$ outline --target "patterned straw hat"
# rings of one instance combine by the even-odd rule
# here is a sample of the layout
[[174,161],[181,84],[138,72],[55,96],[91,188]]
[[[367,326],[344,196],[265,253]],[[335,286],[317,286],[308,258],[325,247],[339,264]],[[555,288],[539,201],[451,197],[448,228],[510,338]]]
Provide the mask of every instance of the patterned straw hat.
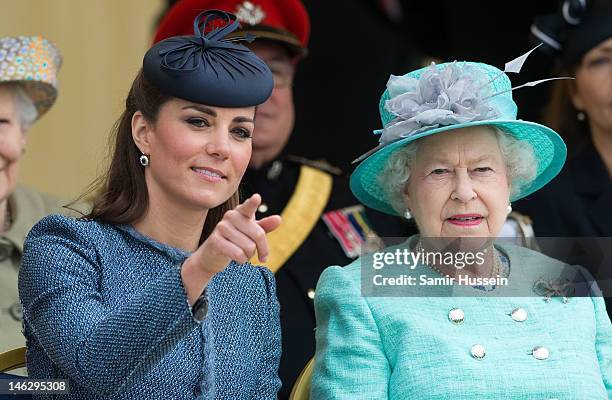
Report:
[[490,65],[472,62],[454,62],[435,65],[414,71],[402,76],[391,76],[379,104],[381,118],[384,128],[375,132],[380,135],[380,145],[355,160],[361,162],[351,176],[350,183],[351,190],[362,203],[377,210],[393,215],[399,214],[392,206],[387,190],[379,179],[391,156],[417,139],[466,127],[486,125],[493,126],[521,141],[527,142],[533,149],[537,164],[536,178],[530,182],[523,182],[511,201],[517,200],[538,190],[557,175],[565,162],[566,146],[560,136],[553,130],[543,125],[517,119],[517,106],[513,100],[511,83],[506,73]]
[[57,96],[57,74],[62,63],[62,59],[57,48],[49,41],[39,36],[0,37],[0,83],[16,82],[21,84],[34,103],[38,113],[37,118],[43,115],[53,104]]

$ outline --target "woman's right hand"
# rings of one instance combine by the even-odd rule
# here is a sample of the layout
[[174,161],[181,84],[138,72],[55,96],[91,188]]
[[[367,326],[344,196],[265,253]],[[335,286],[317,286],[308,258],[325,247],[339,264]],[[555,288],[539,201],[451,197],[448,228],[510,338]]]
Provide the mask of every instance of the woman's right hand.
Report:
[[189,303],[193,304],[202,292],[206,285],[215,274],[224,270],[231,260],[241,263],[248,261],[257,251],[259,260],[265,263],[268,253],[268,246],[266,234],[279,226],[282,218],[278,215],[269,216],[258,220],[254,216],[261,202],[260,194],[255,194],[232,210],[227,211],[209,236],[191,256],[185,261],[182,271],[183,283],[187,293]]

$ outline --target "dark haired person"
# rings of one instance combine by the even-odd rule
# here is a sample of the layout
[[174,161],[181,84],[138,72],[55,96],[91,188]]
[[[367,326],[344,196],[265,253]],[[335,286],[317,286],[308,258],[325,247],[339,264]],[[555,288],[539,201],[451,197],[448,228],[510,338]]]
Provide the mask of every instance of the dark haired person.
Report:
[[[574,76],[576,80],[562,80],[554,84],[552,96],[545,113],[545,122],[562,135],[568,144],[568,161],[559,175],[542,190],[516,203],[515,208],[531,218],[536,236],[543,237],[587,238],[612,237],[612,3],[608,0],[562,0],[558,12],[537,18],[531,30],[537,40],[545,44],[541,47],[557,59],[558,76]],[[580,262],[601,282],[610,282],[612,278],[608,265],[602,262],[601,250],[589,250],[584,254],[585,260]],[[609,315],[612,315],[612,299],[606,285],[602,285]],[[607,242],[593,240],[593,246],[598,247]],[[590,246],[585,241],[577,247]]]
[[[263,202],[256,212],[257,217],[279,214],[283,217],[283,225],[268,236],[272,255],[266,264],[275,274],[279,302],[283,349],[279,370],[283,385],[279,394],[280,399],[288,398],[297,376],[315,352],[315,317],[313,303],[316,283],[324,268],[331,264],[347,264],[359,254],[368,234],[384,237],[404,236],[406,233],[401,219],[383,215],[360,205],[350,192],[347,179],[337,169],[323,162],[317,162],[290,155],[286,146],[293,134],[296,117],[293,85],[294,75],[307,51],[311,21],[301,0],[179,0],[170,8],[159,24],[154,41],[189,32],[194,15],[201,9],[215,8],[235,13],[241,24],[243,32],[254,34],[258,39],[248,46],[254,53],[268,64],[274,76],[275,82],[271,97],[257,108],[255,129],[253,133],[253,156],[243,180],[243,195],[262,194]],[[316,83],[318,77],[312,76],[312,80]]]
[[170,38],[149,49],[126,100],[126,108],[118,122],[114,151],[108,172],[103,176],[90,213],[80,221],[52,215],[35,226],[27,237],[18,289],[23,306],[29,377],[39,379],[68,379],[70,392],[66,399],[194,399],[275,399],[280,386],[277,371],[280,354],[280,331],[273,275],[264,267],[254,267],[247,262],[256,251],[263,262],[268,252],[265,234],[280,225],[278,215],[257,220],[254,213],[261,200],[257,194],[238,205],[238,187],[250,158],[255,106],[267,100],[274,81],[268,67],[247,48],[226,37],[240,26],[233,15],[211,10],[199,15],[194,23],[194,35]]
[[568,161],[560,175],[542,190],[516,204],[516,208],[531,217],[536,235],[560,237],[612,237],[612,2],[605,0],[574,1],[563,0],[557,13],[539,17],[532,28],[532,32],[557,59],[560,76],[573,76],[576,80],[562,80],[555,83],[552,98],[546,110],[546,123],[561,134],[568,143]]

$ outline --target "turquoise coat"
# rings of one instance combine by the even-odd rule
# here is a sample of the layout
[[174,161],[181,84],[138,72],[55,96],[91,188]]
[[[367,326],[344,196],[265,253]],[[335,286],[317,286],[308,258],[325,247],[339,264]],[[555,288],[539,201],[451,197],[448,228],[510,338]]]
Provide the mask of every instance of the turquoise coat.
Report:
[[[547,303],[540,297],[395,297],[362,297],[361,292],[361,259],[345,267],[333,266],[326,269],[318,282],[315,299],[317,347],[311,389],[312,399],[499,399],[606,399],[612,396],[612,328],[602,297],[575,297],[564,304],[558,296]],[[562,266],[560,262],[530,250],[511,246],[497,247],[510,259],[511,275],[523,267],[533,270],[536,277],[543,268]],[[449,319],[449,310],[459,307],[465,314],[464,323],[456,324]],[[535,346],[545,346],[550,353],[547,359],[536,359],[532,353]],[[516,307],[527,311],[527,320],[518,323],[510,314]],[[477,344],[484,347],[486,354],[481,360],[472,356],[472,347]],[[437,276],[427,266],[417,266],[416,272]]]

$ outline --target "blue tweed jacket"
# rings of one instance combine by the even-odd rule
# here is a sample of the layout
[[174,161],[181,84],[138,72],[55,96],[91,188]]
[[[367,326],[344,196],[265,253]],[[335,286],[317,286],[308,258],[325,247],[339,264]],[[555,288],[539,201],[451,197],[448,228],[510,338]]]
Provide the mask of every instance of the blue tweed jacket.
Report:
[[19,281],[19,291],[24,313],[24,332],[28,345],[27,364],[30,377],[38,379],[69,379],[70,394],[61,399],[276,399],[280,383],[277,372],[281,349],[278,305],[273,275],[265,268],[232,263],[209,283],[207,290],[209,301],[208,315],[201,323],[193,319],[181,281],[180,268],[188,254],[144,237],[129,226],[118,226],[92,221],[81,221],[59,216],[45,217],[34,227],[26,239]]
[[[317,324],[316,337],[317,345],[311,389],[312,400],[351,399],[466,399],[525,399],[602,400],[612,397],[612,328],[602,297],[571,297],[566,305],[558,296],[547,303],[540,297],[363,297],[361,291],[361,264],[359,259],[345,267],[332,266],[325,270],[317,285],[315,301]],[[520,271],[537,277],[542,271],[558,267],[560,262],[530,250],[512,246],[504,246],[499,249],[510,259],[511,274]],[[449,311],[459,307],[465,314],[463,323],[455,324],[449,320]],[[535,346],[544,346],[550,351],[547,359],[538,359],[531,354]],[[483,345],[486,353],[482,360],[471,356],[472,345]],[[439,276],[425,265],[415,268],[415,275]],[[526,311],[526,320],[518,321],[510,315],[516,307]]]

